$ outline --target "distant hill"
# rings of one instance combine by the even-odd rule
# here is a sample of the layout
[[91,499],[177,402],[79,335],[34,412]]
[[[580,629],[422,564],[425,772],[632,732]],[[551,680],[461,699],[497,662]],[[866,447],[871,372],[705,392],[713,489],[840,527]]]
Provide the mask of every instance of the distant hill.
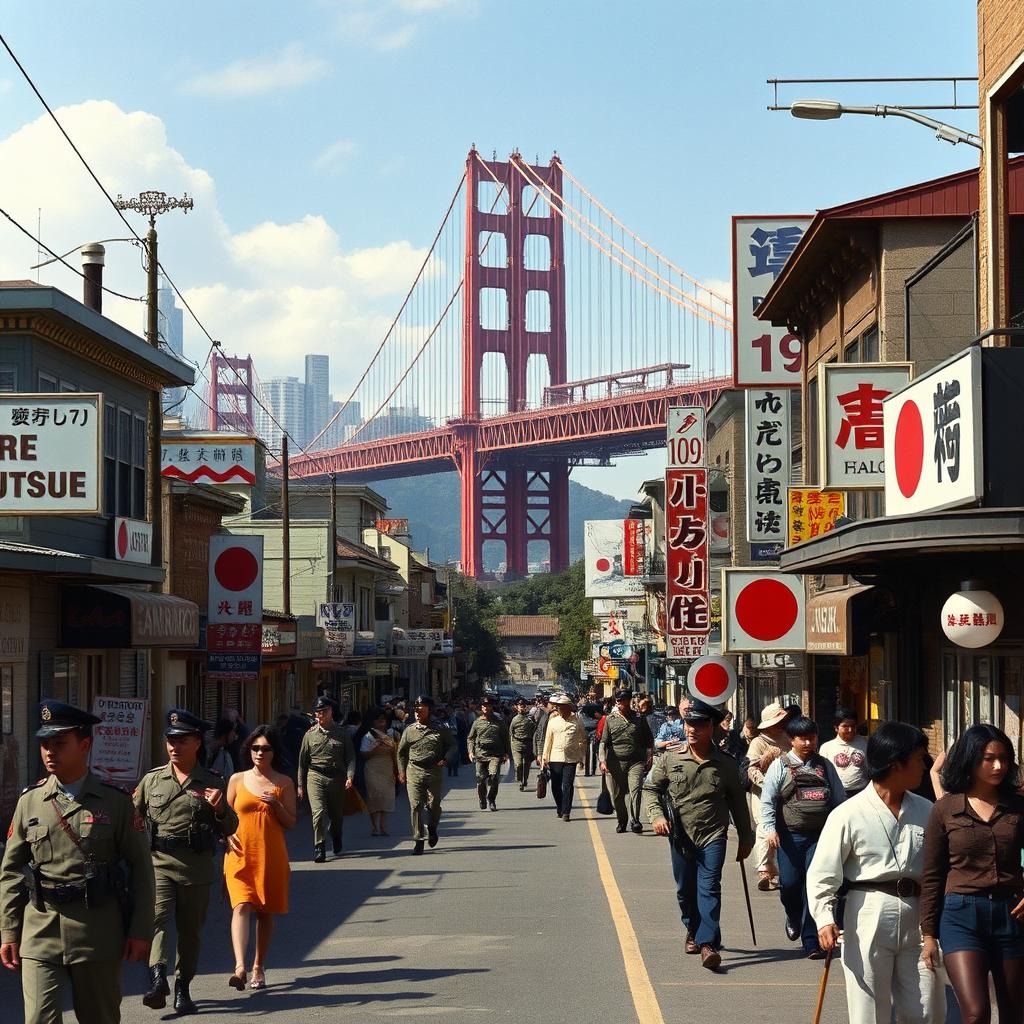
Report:
[[[378,482],[371,486],[386,498],[395,517],[408,517],[413,541],[417,549],[429,548],[432,561],[441,562],[459,559],[461,542],[459,516],[460,498],[459,480],[455,472],[427,476]],[[570,560],[575,561],[583,556],[583,521],[590,519],[607,519],[624,518],[631,504],[628,500],[618,499],[570,480],[569,487],[570,545]],[[503,551],[496,556],[488,549],[485,553],[486,568],[492,571],[503,557]],[[540,545],[540,551],[531,553],[531,559],[543,557],[545,545]]]

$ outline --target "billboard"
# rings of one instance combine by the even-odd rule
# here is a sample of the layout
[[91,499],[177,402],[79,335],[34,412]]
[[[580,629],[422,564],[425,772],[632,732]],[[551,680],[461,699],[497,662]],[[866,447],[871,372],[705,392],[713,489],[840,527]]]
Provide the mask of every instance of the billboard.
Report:
[[356,610],[353,602],[327,602],[318,604],[317,623],[324,629],[327,657],[345,657],[354,655],[356,634]]
[[787,492],[791,477],[791,415],[790,394],[788,390],[758,390],[746,390],[746,467],[747,539],[752,545],[783,544],[786,538]]
[[259,672],[263,632],[263,537],[225,534],[213,534],[209,544],[209,590],[207,636],[208,670],[213,677],[223,681],[249,681],[255,679]]
[[587,520],[584,525],[585,596],[593,598],[618,597],[643,596],[643,581],[652,546],[653,528],[651,520]]
[[788,525],[787,548],[833,530],[838,519],[845,514],[845,493],[838,491],[825,491],[814,488],[801,488],[789,487],[788,492]]
[[711,627],[707,470],[703,466],[689,469],[667,469],[666,475],[665,515],[666,531],[666,633],[667,657],[674,659],[698,658],[704,655]]
[[161,476],[195,483],[218,484],[254,484],[256,480],[256,441],[250,438],[232,439],[228,441],[215,433],[207,437],[197,438],[193,436],[177,442],[165,441],[161,444]]
[[806,644],[806,600],[803,576],[768,569],[724,568],[722,573],[723,611],[723,649],[725,653],[755,653],[779,651],[804,651]]

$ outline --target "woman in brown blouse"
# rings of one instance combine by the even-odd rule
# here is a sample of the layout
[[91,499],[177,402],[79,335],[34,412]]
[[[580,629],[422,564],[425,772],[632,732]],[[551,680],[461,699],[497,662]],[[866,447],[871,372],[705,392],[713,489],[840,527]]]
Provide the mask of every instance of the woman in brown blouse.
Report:
[[1024,1001],[1024,876],[1021,865],[1024,846],[1024,797],[1017,792],[1020,781],[1012,744],[1006,735],[991,725],[977,725],[970,727],[948,752],[942,768],[942,786],[946,793],[932,808],[926,831],[921,899],[922,959],[933,970],[939,966],[939,947],[959,1004],[964,1024],[986,1024],[990,1021],[989,974],[993,977],[1000,1021],[1019,1021]]

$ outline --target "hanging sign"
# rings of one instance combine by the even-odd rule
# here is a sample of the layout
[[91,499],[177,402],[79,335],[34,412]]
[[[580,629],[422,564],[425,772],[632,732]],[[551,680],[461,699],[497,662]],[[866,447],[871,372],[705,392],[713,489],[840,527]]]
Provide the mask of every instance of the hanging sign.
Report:
[[356,630],[356,610],[353,602],[325,602],[318,605],[317,624],[323,627],[325,635],[326,652],[329,657],[345,657],[354,655]]
[[685,468],[691,466],[702,466],[706,465],[705,450],[705,411],[702,405],[690,407],[669,407],[667,414],[667,467],[672,468]]
[[713,656],[706,656],[695,661],[690,667],[687,674],[687,687],[691,696],[713,705],[724,704],[735,692],[737,685],[737,676],[735,667],[728,658]]
[[806,646],[806,602],[803,576],[764,569],[722,569],[724,627],[723,631],[723,650],[728,653],[753,653],[771,651],[803,651]]
[[788,492],[788,527],[787,548],[833,530],[838,519],[845,514],[845,493],[838,491],[827,491],[789,487]]
[[959,646],[972,649],[982,648],[994,642],[1002,632],[1004,624],[1004,610],[998,598],[987,590],[962,590],[951,595],[944,604],[941,613],[941,625],[946,637]]
[[209,541],[209,593],[207,635],[208,672],[219,681],[252,681],[258,676],[263,636],[263,537],[225,534],[214,534]]
[[844,490],[881,489],[884,483],[883,401],[892,393],[906,386],[912,375],[912,363],[837,363],[822,366],[818,381],[822,435],[819,439],[819,478],[825,486]]
[[666,633],[667,655],[670,659],[696,658],[704,655],[711,626],[710,614],[707,470],[702,468],[668,469],[666,473],[665,506],[666,550]]
[[790,393],[786,390],[752,390],[746,390],[746,469],[747,539],[752,544],[783,544],[786,538],[787,490],[790,483],[791,439]]
[[587,520],[584,526],[585,595],[592,598],[613,597],[642,597],[644,592],[643,581],[651,550],[653,527],[650,520]]
[[797,387],[801,385],[803,354],[800,339],[785,328],[778,328],[756,318],[754,312],[780,273],[786,261],[793,252],[811,221],[811,217],[733,216],[732,221],[734,386],[738,388]]
[[936,367],[885,400],[883,404],[885,475],[885,510],[887,516],[913,514],[979,504],[983,494],[981,349],[973,346]]

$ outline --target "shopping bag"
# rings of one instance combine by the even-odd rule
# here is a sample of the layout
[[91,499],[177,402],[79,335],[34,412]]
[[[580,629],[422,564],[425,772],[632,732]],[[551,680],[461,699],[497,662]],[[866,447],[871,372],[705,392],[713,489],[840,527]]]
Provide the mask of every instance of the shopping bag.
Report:
[[353,788],[345,790],[343,801],[343,816],[350,816],[367,813],[367,807],[362,797],[357,789],[353,785]]
[[603,815],[610,815],[614,813],[613,803],[607,787],[606,775],[602,775],[602,784],[601,793],[596,804],[596,812]]
[[547,785],[550,776],[546,768],[538,773],[536,787],[536,795],[538,799],[544,799],[547,794]]

